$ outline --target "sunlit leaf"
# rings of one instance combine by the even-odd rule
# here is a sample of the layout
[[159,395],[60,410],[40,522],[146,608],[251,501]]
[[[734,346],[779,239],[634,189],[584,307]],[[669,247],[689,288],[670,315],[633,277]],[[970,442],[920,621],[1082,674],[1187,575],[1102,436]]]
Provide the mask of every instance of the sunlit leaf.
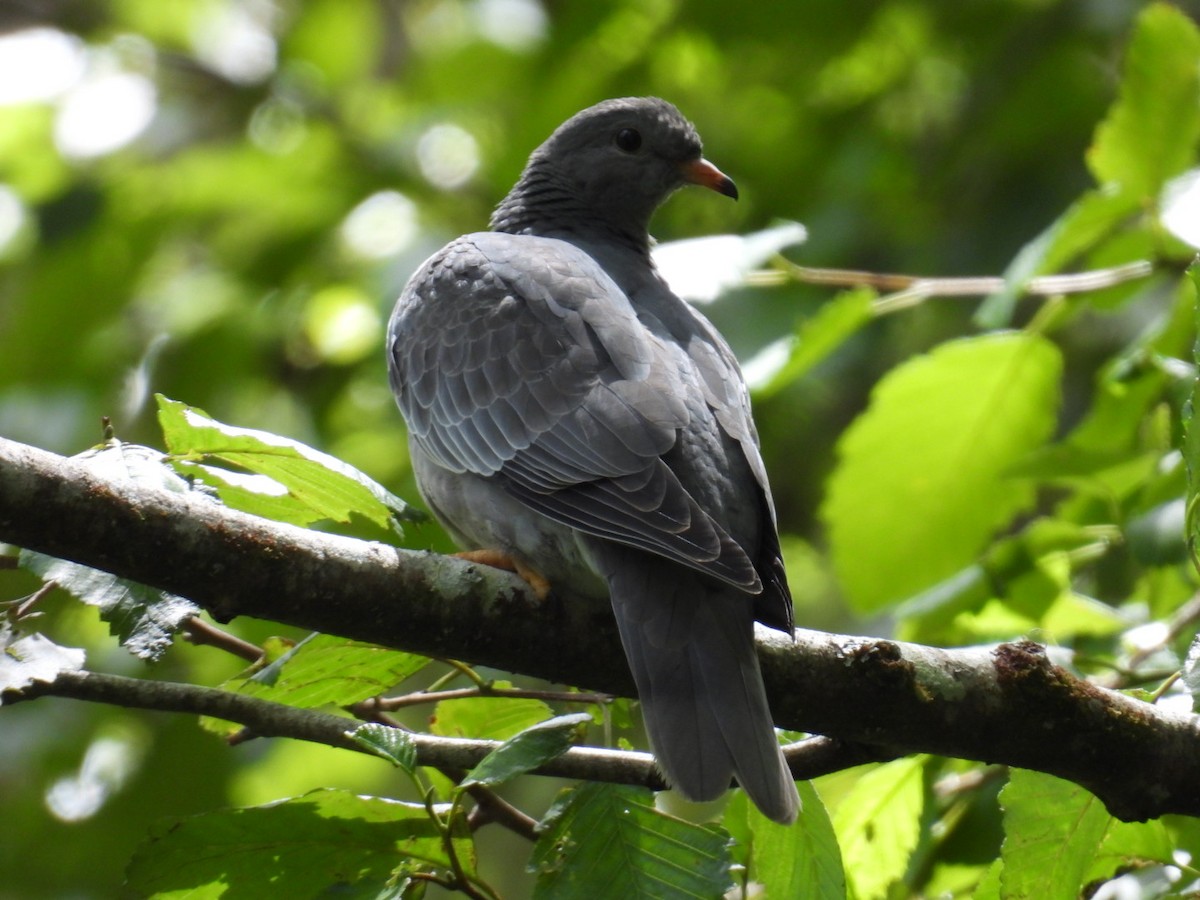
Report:
[[291,439],[256,430],[226,425],[185,404],[156,395],[165,442],[178,465],[200,475],[214,476],[211,468],[200,468],[201,463],[218,462],[265,477],[271,481],[255,481],[224,474],[216,486],[225,503],[262,516],[274,514],[294,523],[306,524],[323,518],[346,523],[353,512],[387,528],[397,519],[410,519],[418,515],[401,500],[364,474],[337,459]]
[[376,723],[366,723],[347,733],[355,742],[411,774],[417,766],[417,750],[410,734],[402,729]]
[[[508,740],[523,731],[553,717],[553,711],[543,700],[497,696],[442,701],[437,704],[431,726],[433,733],[443,736]],[[508,682],[496,682],[495,687],[512,687]]]
[[679,897],[720,898],[731,883],[726,835],[716,829],[694,825],[656,811],[650,804],[650,794],[647,790],[591,783],[564,792],[539,825],[539,837],[528,867],[538,877],[533,897],[560,900],[627,900],[631,898]]
[[1110,817],[1109,825],[1099,849],[1094,858],[1091,870],[1084,875],[1085,883],[1090,883],[1096,879],[1112,877],[1115,873],[1132,868],[1174,863],[1177,841],[1162,820],[1128,823]]
[[1000,798],[1004,811],[1005,837],[1001,852],[1003,867],[1001,878],[1003,897],[1045,900],[1075,900],[1080,894],[1085,875],[1093,863],[1111,820],[1102,803],[1085,789],[1055,777],[1025,770],[1013,770]]
[[1142,199],[1155,199],[1168,179],[1194,163],[1200,120],[1200,32],[1185,12],[1167,3],[1151,3],[1141,11],[1125,59],[1119,98],[1098,128],[1086,159],[1099,182],[1119,184],[1125,192]]
[[876,296],[875,290],[860,288],[841,293],[823,305],[816,314],[802,323],[796,334],[789,342],[786,356],[770,369],[757,370],[753,359],[746,366],[746,378],[758,396],[769,396],[806,374],[816,365],[833,353],[872,319],[872,302]]
[[471,770],[461,784],[465,786],[477,784],[493,786],[504,783],[557,757],[570,747],[585,726],[592,722],[589,714],[571,714],[557,717],[540,723],[517,734],[492,751]]
[[1196,635],[1190,643],[1182,671],[1182,678],[1185,686],[1192,697],[1193,709],[1200,709],[1200,635]]
[[786,826],[773,822],[762,815],[743,792],[735,793],[727,807],[724,821],[739,843],[750,852],[748,871],[750,880],[763,886],[768,897],[801,897],[816,900],[844,900],[847,892],[841,853],[829,814],[811,783],[801,781],[797,786],[803,806],[794,825]]
[[876,900],[888,896],[889,888],[903,877],[919,838],[921,815],[924,803],[924,761],[920,756],[892,762],[875,767],[865,773],[838,805],[833,821],[847,876],[857,900]]
[[63,671],[79,671],[84,667],[85,651],[79,648],[64,647],[56,644],[41,634],[31,634],[19,637],[7,624],[0,624],[0,704],[5,692],[11,691],[18,692],[37,682],[50,683]]
[[346,706],[380,694],[419,671],[431,662],[429,658],[329,635],[315,634],[302,641],[265,667],[229,680],[221,687],[246,695],[307,708],[330,704]]
[[833,561],[843,588],[855,607],[866,612],[920,591],[972,563],[988,537],[1033,501],[1032,485],[1008,476],[1008,468],[1048,438],[1055,424],[1061,363],[1057,349],[1045,339],[1029,334],[1001,333],[950,342],[893,370],[875,388],[869,409],[846,431],[839,444],[840,464],[832,477],[822,514],[829,527]]
[[173,636],[184,622],[201,611],[199,607],[189,600],[98,570],[24,549],[20,557],[22,566],[48,582],[53,582],[82,601],[98,608],[102,619],[109,623],[111,632],[118,637],[122,645],[136,656],[149,660],[159,659],[171,645]]
[[747,275],[787,247],[803,243],[807,235],[804,226],[794,222],[786,222],[765,230],[744,235],[720,235],[673,241],[656,246],[653,250],[654,261],[663,277],[678,296],[695,303],[706,303],[715,300],[722,293],[743,284]]
[[1193,168],[1169,182],[1164,188],[1161,204],[1162,210],[1161,219],[1163,224],[1175,237],[1196,249],[1200,249],[1200,168]]
[[1107,186],[1085,193],[1045,230],[1023,246],[1004,273],[1005,287],[987,298],[976,311],[975,320],[981,327],[994,329],[1008,326],[1017,300],[1030,280],[1036,276],[1060,272],[1115,229],[1124,221],[1142,209],[1137,196],[1114,185]]

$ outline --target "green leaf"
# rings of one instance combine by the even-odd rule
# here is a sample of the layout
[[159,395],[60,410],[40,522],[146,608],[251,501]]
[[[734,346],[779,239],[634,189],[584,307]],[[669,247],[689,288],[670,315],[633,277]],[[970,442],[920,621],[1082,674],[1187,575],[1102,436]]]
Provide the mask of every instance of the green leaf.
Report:
[[538,876],[533,897],[560,900],[627,900],[675,897],[720,899],[731,884],[727,836],[717,829],[702,827],[664,814],[652,808],[649,790],[591,783],[564,792],[539,825],[539,835],[528,868]]
[[1086,875],[1093,863],[1111,820],[1102,803],[1085,789],[1052,776],[1025,770],[1013,770],[999,798],[1004,811],[1005,838],[1001,851],[1003,870],[1001,878],[1003,896],[1012,900],[1074,900],[1079,896]]
[[1174,864],[1177,843],[1161,820],[1137,823],[1126,823],[1110,817],[1108,828],[1090,869],[1084,876],[1084,883],[1089,884],[1095,880],[1110,878],[1119,872],[1160,864]]
[[329,704],[346,706],[380,694],[419,671],[431,662],[429,658],[329,635],[313,634],[263,668],[229,679],[220,687],[243,694],[299,707],[312,708]]
[[[129,887],[139,894],[161,898],[222,898],[226,900],[258,900],[265,897],[310,897],[323,896],[374,897],[388,887],[395,871],[444,870],[450,866],[445,840],[423,806],[329,790],[265,806],[208,813],[157,827],[134,855],[127,872]],[[452,842],[459,857],[473,868],[474,849],[469,836],[455,834]]]
[[19,637],[6,622],[0,622],[0,706],[5,692],[19,692],[37,682],[50,683],[63,671],[82,671],[85,661],[84,649],[65,647],[55,644],[43,635],[35,634]]
[[494,786],[504,783],[557,757],[567,750],[579,735],[582,729],[592,722],[591,716],[583,713],[560,716],[540,723],[519,733],[506,741],[490,753],[473,768],[462,782],[463,787],[477,784]]
[[[1200,540],[1200,458],[1200,375],[1193,380],[1191,392],[1184,404],[1183,415],[1184,436],[1182,450],[1187,476],[1187,503],[1185,523],[1188,547],[1194,566],[1198,565],[1197,547]],[[1190,267],[1188,272],[1193,298],[1193,306],[1197,328],[1197,337],[1193,345],[1193,361],[1200,373],[1200,261]]]
[[811,783],[801,782],[797,784],[802,806],[797,822],[790,826],[779,825],[761,814],[742,791],[735,792],[727,807],[724,821],[741,844],[749,850],[748,871],[750,880],[764,886],[767,897],[792,897],[816,900],[843,900],[847,895],[841,854],[828,812]]
[[1034,500],[1033,486],[1008,475],[1009,468],[1050,436],[1055,423],[1061,362],[1057,348],[1036,334],[1002,333],[952,341],[893,370],[875,387],[869,409],[846,431],[839,444],[840,464],[832,477],[822,513],[829,528],[833,562],[849,601],[861,612],[870,612],[922,590],[973,563],[988,538]]
[[1001,877],[1003,869],[1001,860],[995,859],[987,869],[976,888],[972,896],[972,900],[1001,900]]
[[1200,249],[1200,168],[1193,168],[1166,183],[1160,202],[1161,213],[1160,220],[1165,229],[1178,239],[1195,249]]
[[1115,183],[1132,196],[1153,201],[1167,180],[1192,165],[1200,132],[1200,32],[1184,12],[1166,3],[1153,3],[1141,12],[1126,56],[1119,98],[1098,127],[1086,161],[1100,183]]
[[189,600],[95,569],[27,550],[21,550],[20,565],[48,582],[53,582],[80,600],[99,609],[101,618],[109,624],[111,633],[117,636],[124,647],[137,657],[148,660],[157,660],[171,647],[172,637],[184,621],[199,613],[201,609]]
[[924,798],[924,761],[920,756],[893,761],[873,768],[860,777],[836,809],[833,822],[841,850],[846,874],[856,900],[874,900],[888,896],[889,887],[903,879],[919,838]]
[[[387,528],[397,519],[415,519],[421,515],[363,473],[341,461],[298,442],[265,432],[227,425],[188,405],[157,395],[159,419],[168,448],[180,468],[214,483],[224,503],[232,507],[295,524],[308,524],[323,519],[348,523],[353,512]],[[247,477],[244,472],[220,470],[200,462],[219,462],[266,478]]]
[[347,733],[356,743],[411,774],[415,771],[417,764],[417,753],[416,746],[409,733],[401,729],[377,723],[366,723]]
[[1144,565],[1153,566],[1174,565],[1185,561],[1187,557],[1185,536],[1186,504],[1183,498],[1176,498],[1155,506],[1140,515],[1129,520],[1125,529],[1126,538],[1131,552],[1135,560]]
[[1016,302],[1032,278],[1057,272],[1091,248],[1129,217],[1140,211],[1141,205],[1137,196],[1111,185],[1084,194],[1044,231],[1022,247],[1005,272],[1005,288],[987,297],[975,313],[974,320],[980,327],[991,329],[1008,327]]
[[[546,703],[536,699],[504,697],[479,697],[438,702],[430,730],[440,736],[507,740],[519,733],[551,718],[554,713]],[[510,682],[495,682],[497,688],[511,687]]]
[[842,292],[825,304],[811,317],[802,322],[791,344],[786,361],[762,383],[754,386],[756,396],[771,396],[805,374],[840,347],[873,318],[872,304],[877,295],[872,289],[864,287]]

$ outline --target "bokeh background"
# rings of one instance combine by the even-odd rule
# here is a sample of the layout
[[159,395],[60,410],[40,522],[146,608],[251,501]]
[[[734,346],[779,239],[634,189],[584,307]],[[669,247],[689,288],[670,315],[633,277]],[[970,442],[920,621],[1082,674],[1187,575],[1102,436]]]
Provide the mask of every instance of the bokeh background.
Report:
[[[401,285],[424,257],[454,235],[482,228],[533,148],[566,116],[605,97],[650,93],[673,100],[700,128],[706,155],[739,183],[741,201],[684,190],[654,220],[658,240],[760,230],[782,220],[803,222],[809,240],[787,254],[800,264],[934,275],[997,274],[1092,182],[1084,160],[1095,126],[1114,99],[1122,51],[1141,3],[1118,0],[884,0],[749,3],[667,0],[580,4],[555,0],[6,0],[0,3],[0,435],[71,455],[100,440],[103,415],[124,439],[159,446],[153,392],[201,407],[224,422],[286,434],[347,460],[407,498],[416,499],[382,357],[383,325]],[[187,721],[43,700],[0,715],[0,898],[118,897],[124,862],[158,817],[289,796],[318,783],[379,790],[389,776],[369,761],[287,744],[226,750]],[[875,322],[825,363],[755,407],[807,625],[854,630],[820,555],[819,505],[837,437],[863,407],[872,384],[895,363],[968,329],[974,300],[941,300]],[[746,360],[819,309],[832,290],[795,284],[733,291],[706,309]],[[141,674],[145,667],[112,646],[92,613],[63,604],[50,610],[69,639],[92,646],[92,666]],[[1069,358],[1064,422],[1086,405],[1089,365],[1122,339],[1100,322]],[[213,684],[232,672],[230,661],[201,653],[159,663],[160,675]],[[410,545],[446,549],[435,527],[409,530]],[[28,576],[0,572],[5,597],[18,596]],[[250,638],[273,632],[251,623]]]

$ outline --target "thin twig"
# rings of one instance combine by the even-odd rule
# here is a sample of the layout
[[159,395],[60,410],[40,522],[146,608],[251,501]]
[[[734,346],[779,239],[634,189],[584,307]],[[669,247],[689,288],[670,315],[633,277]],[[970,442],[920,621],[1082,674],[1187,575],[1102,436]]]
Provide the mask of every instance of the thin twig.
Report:
[[[999,276],[935,277],[801,266],[779,256],[776,260],[777,268],[751,273],[747,282],[758,285],[776,285],[792,281],[808,284],[841,287],[871,287],[881,291],[894,292],[894,297],[884,298],[898,306],[908,305],[917,300],[937,296],[955,296],[966,297],[983,296],[1005,289],[1010,282]],[[1146,277],[1154,271],[1152,262],[1140,260],[1118,266],[1076,273],[1039,276],[1029,279],[1021,288],[1024,293],[1041,296],[1090,292]]]
[[[2,695],[5,706],[46,696],[58,696],[125,707],[206,715],[243,725],[257,737],[287,737],[372,754],[348,735],[357,725],[353,719],[314,710],[302,709],[214,688],[83,671],[62,671],[50,682],[40,681]],[[649,753],[574,746],[538,768],[533,773],[561,778],[583,779],[661,789],[665,786]],[[420,733],[409,734],[417,751],[417,765],[463,769],[470,769],[500,745],[500,741],[442,737]]]
[[1163,639],[1153,646],[1143,647],[1131,655],[1127,665],[1130,670],[1135,670],[1139,665],[1156,652],[1174,642],[1184,631],[1189,630],[1200,617],[1200,593],[1196,593],[1173,613],[1169,621],[1167,631]]
[[214,626],[197,617],[191,617],[183,623],[182,630],[192,644],[217,647],[252,663],[256,663],[264,657],[262,648]]
[[486,685],[478,687],[433,691],[420,691],[400,696],[387,698],[379,698],[372,702],[378,709],[392,711],[406,707],[449,700],[466,699],[485,697],[499,697],[542,700],[549,702],[590,703],[602,705],[613,702],[613,697],[608,694],[539,690],[516,688],[502,688]]
[[[472,831],[489,823],[495,823],[530,841],[536,840],[536,820],[506,801],[490,788],[482,785],[474,785],[466,790],[477,805],[468,817],[468,823]],[[406,731],[410,730],[380,708],[384,698],[374,697],[346,707],[351,714],[362,720],[383,724]],[[437,764],[438,771],[455,784],[461,784],[466,773],[463,768]]]
[[468,824],[473,833],[485,824],[494,823],[500,825],[532,842],[536,840],[537,820],[528,815],[501,797],[490,788],[476,784],[466,789],[477,804],[468,817]]
[[456,888],[476,900],[495,900],[495,895],[490,892],[486,895],[476,888],[463,867],[453,840],[454,819],[458,813],[458,800],[451,806],[450,813],[444,823],[434,809],[432,801],[433,793],[432,789],[425,795],[425,804],[429,817],[436,825],[441,833],[442,843],[454,877]]
[[31,615],[33,609],[57,586],[55,582],[51,581],[43,584],[38,589],[28,596],[11,601],[0,602],[0,609],[7,609],[10,620],[15,623]]
[[460,661],[448,658],[434,657],[439,661],[450,667],[452,671],[446,673],[434,682],[430,690],[437,690],[442,685],[454,680],[460,674],[466,677],[475,684],[481,686],[486,684],[486,680],[481,676],[469,665]]

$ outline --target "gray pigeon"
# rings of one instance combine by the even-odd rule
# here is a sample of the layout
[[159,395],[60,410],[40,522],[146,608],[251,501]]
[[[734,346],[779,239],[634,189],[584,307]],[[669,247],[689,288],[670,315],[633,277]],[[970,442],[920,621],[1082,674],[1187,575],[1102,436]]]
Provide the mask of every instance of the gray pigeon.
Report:
[[735,184],[702,157],[698,133],[673,105],[655,97],[606,100],[571,117],[533,153],[522,175],[492,216],[491,231],[464,235],[434,254],[407,283],[390,320],[387,350],[391,383],[408,428],[412,464],[422,496],[460,546],[501,551],[519,570],[541,576],[562,595],[610,597],[640,698],[650,742],[666,779],[690,800],[716,799],[736,779],[766,816],[780,822],[794,822],[800,800],[775,736],[754,646],[753,621],[791,633],[792,611],[767,480],[744,382],[729,346],[704,317],[673,294],[652,263],[647,229],[652,213],[673,191],[691,182],[736,199]]

